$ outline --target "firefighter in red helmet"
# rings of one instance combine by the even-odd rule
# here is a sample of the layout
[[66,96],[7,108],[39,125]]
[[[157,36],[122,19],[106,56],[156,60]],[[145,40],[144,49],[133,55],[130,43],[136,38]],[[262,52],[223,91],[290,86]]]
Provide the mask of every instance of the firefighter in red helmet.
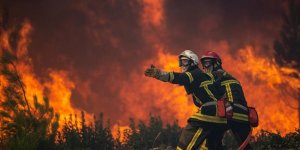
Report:
[[183,130],[180,137],[177,149],[180,150],[186,150],[207,149],[221,149],[216,147],[209,144],[211,143],[206,142],[207,137],[215,137],[210,133],[221,133],[225,132],[226,128],[227,119],[216,116],[216,101],[222,96],[218,92],[215,84],[213,75],[210,73],[205,73],[201,71],[198,67],[199,61],[198,57],[193,51],[189,50],[184,50],[179,56],[179,65],[183,72],[170,72],[162,71],[153,66],[150,67],[145,70],[145,74],[146,76],[155,78],[162,81],[183,86],[188,94],[192,95],[194,104],[200,109],[188,119],[188,124]]
[[[221,116],[229,119],[227,124],[229,129],[231,129],[237,141],[242,146],[244,142],[250,136],[248,132],[251,132],[251,127],[249,121],[248,111],[248,107],[243,91],[242,87],[239,81],[231,75],[225,71],[222,67],[222,61],[219,55],[215,52],[211,51],[207,51],[202,55],[200,60],[204,71],[207,73],[211,73],[218,78],[218,82],[222,85],[220,86],[219,91],[224,94],[223,99],[221,99],[225,101],[220,104],[224,104],[224,108],[226,112],[224,116]],[[249,144],[245,144],[245,149],[251,149],[251,146]]]
[[222,63],[221,59],[217,53],[210,51],[208,51],[201,56],[201,63],[205,72],[209,72],[216,71],[220,69],[222,69]]

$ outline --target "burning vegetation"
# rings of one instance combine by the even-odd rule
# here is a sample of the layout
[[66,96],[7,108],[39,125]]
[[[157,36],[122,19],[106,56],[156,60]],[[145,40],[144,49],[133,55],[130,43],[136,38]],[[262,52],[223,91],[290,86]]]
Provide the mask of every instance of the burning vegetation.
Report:
[[[181,87],[169,85],[148,79],[142,76],[142,70],[152,63],[167,71],[178,71],[177,52],[187,45],[194,47],[201,47],[200,54],[206,49],[218,51],[221,55],[225,70],[237,78],[243,86],[248,105],[256,107],[260,118],[260,125],[255,130],[258,142],[272,142],[272,136],[281,138],[283,143],[287,143],[288,139],[294,136],[288,133],[293,132],[299,127],[300,105],[299,96],[300,82],[299,61],[300,47],[299,20],[294,19],[300,16],[296,9],[300,5],[292,0],[288,5],[280,3],[286,9],[281,30],[278,25],[269,30],[280,32],[280,36],[274,32],[267,38],[256,30],[251,34],[249,29],[245,29],[249,36],[257,34],[251,43],[241,42],[237,31],[231,33],[235,36],[227,40],[227,33],[218,29],[223,16],[218,16],[218,12],[214,12],[206,17],[199,12],[199,19],[197,33],[205,29],[203,37],[218,31],[216,36],[205,39],[186,36],[181,29],[186,32],[191,33],[185,24],[175,22],[172,9],[177,2],[173,3],[156,0],[133,1],[129,3],[124,2],[106,1],[98,5],[83,1],[77,0],[70,10],[79,13],[82,17],[84,31],[80,31],[80,35],[89,39],[89,41],[77,39],[82,44],[71,46],[70,51],[82,46],[86,48],[81,57],[76,54],[61,54],[55,50],[55,44],[59,45],[61,41],[50,39],[51,46],[47,47],[44,41],[36,37],[32,39],[36,26],[29,18],[19,22],[9,20],[7,8],[1,10],[0,23],[0,51],[1,59],[0,92],[0,110],[1,144],[8,142],[8,146],[19,145],[15,143],[9,143],[9,139],[31,136],[30,138],[54,143],[70,146],[74,138],[82,144],[78,146],[87,147],[88,143],[84,143],[83,137],[88,135],[94,138],[101,136],[106,139],[98,139],[98,146],[103,142],[106,149],[120,148],[129,148],[138,149],[142,147],[152,148],[151,142],[139,141],[143,145],[136,145],[134,140],[145,138],[143,134],[153,132],[149,138],[153,140],[161,130],[163,136],[159,143],[175,146],[180,129],[186,124],[186,119],[197,110]],[[48,60],[35,49],[40,45],[56,60],[53,56],[57,54],[63,65]],[[113,10],[118,8],[129,13],[125,14],[115,11],[127,20],[108,15],[103,9],[98,11],[98,7]],[[130,22],[119,28],[114,24],[126,21]],[[99,55],[99,61],[86,60],[89,58],[97,60],[93,53]],[[278,134],[271,133],[277,131],[286,136],[287,139]],[[77,62],[80,57],[84,58],[85,63]],[[149,121],[149,112],[160,117],[156,118],[150,115]],[[65,39],[71,45],[75,40]],[[279,18],[271,23],[281,23]],[[72,34],[71,27],[65,34]],[[185,41],[179,37],[192,38]],[[214,5],[209,3],[213,7],[220,7],[219,4]],[[70,22],[63,22],[62,28]],[[35,69],[45,71],[39,74]],[[104,120],[102,112],[108,116]],[[169,124],[166,126],[162,125],[162,121]],[[108,124],[102,123],[109,118]],[[34,148],[39,147],[38,140]],[[142,120],[136,125],[135,120]],[[299,136],[298,130],[293,135]],[[45,67],[40,66],[44,60]],[[30,48],[36,50],[31,53]],[[268,130],[263,133],[259,130]],[[111,53],[108,49],[113,49]],[[154,127],[159,126],[159,130]],[[69,59],[72,63],[68,64]],[[171,49],[180,49],[175,51]]]

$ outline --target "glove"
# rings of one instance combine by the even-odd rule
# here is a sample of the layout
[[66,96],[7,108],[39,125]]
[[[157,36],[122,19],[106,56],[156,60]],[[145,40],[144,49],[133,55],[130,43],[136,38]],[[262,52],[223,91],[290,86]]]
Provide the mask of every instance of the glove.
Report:
[[159,78],[160,72],[159,68],[158,70],[154,65],[151,65],[150,68],[147,68],[144,73],[145,75],[146,76],[155,78]]

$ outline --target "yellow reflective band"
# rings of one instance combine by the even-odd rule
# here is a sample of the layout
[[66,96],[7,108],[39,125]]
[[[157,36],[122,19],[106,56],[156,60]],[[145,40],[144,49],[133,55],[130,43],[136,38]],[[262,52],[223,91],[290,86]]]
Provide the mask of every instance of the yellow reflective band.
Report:
[[231,89],[229,84],[227,84],[225,85],[226,89],[227,97],[228,97],[228,101],[233,102],[233,98]]
[[174,79],[174,73],[172,72],[169,73],[170,77],[170,80],[168,81],[172,82]]
[[210,97],[211,98],[216,101],[217,100],[211,91],[209,90],[208,85],[213,84],[213,81],[205,81],[201,83],[200,86],[201,88],[202,86]]
[[197,113],[197,114],[192,115],[190,118],[196,119],[202,121],[216,123],[227,123],[227,119],[226,118],[222,118],[215,116],[211,116],[200,114]]
[[203,104],[201,100],[194,94],[196,93],[193,93],[193,95],[196,99],[196,100],[201,106]]
[[205,81],[201,83],[200,86],[201,88],[202,86],[210,97],[212,99],[216,101],[217,100],[211,91],[209,90],[208,85],[213,84],[213,81]]
[[221,81],[221,86],[223,86],[227,84],[240,84],[240,82],[236,80],[226,80],[222,82]]
[[191,150],[193,146],[194,146],[196,141],[202,132],[202,128],[199,128],[193,137],[192,140],[188,146],[186,150]]
[[209,77],[210,75],[211,81],[215,81],[214,78],[214,76],[209,72],[210,73],[206,73]]
[[186,72],[184,73],[188,76],[190,83],[192,83],[194,79],[193,78],[192,74],[190,72]]
[[239,113],[233,113],[233,117],[232,118],[237,120],[248,121],[248,115],[243,114]]
[[212,84],[213,84],[213,82],[208,80],[209,81],[205,81],[201,82],[200,87],[206,86]]
[[207,93],[210,97],[211,98],[215,101],[217,101],[217,100],[213,94],[209,89],[208,86],[204,86],[204,88]]
[[206,145],[207,139],[205,139],[200,148],[200,150],[208,150],[208,146],[207,148]]
[[176,150],[184,150],[178,146],[177,145]]

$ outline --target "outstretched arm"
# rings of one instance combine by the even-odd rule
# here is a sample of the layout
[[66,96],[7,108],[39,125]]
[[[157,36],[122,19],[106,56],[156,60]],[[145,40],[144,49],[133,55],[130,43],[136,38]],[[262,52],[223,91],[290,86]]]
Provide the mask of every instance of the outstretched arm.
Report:
[[162,71],[154,66],[155,65],[151,65],[150,68],[147,68],[144,73],[145,75],[146,76],[155,78],[162,81],[166,82],[170,81],[170,73],[168,72]]
[[146,69],[144,74],[149,77],[152,77],[165,82],[169,82],[174,84],[185,85],[189,84],[193,82],[193,77],[191,73],[189,72],[182,73],[170,72],[162,71],[154,66],[155,65],[151,65],[150,67]]

